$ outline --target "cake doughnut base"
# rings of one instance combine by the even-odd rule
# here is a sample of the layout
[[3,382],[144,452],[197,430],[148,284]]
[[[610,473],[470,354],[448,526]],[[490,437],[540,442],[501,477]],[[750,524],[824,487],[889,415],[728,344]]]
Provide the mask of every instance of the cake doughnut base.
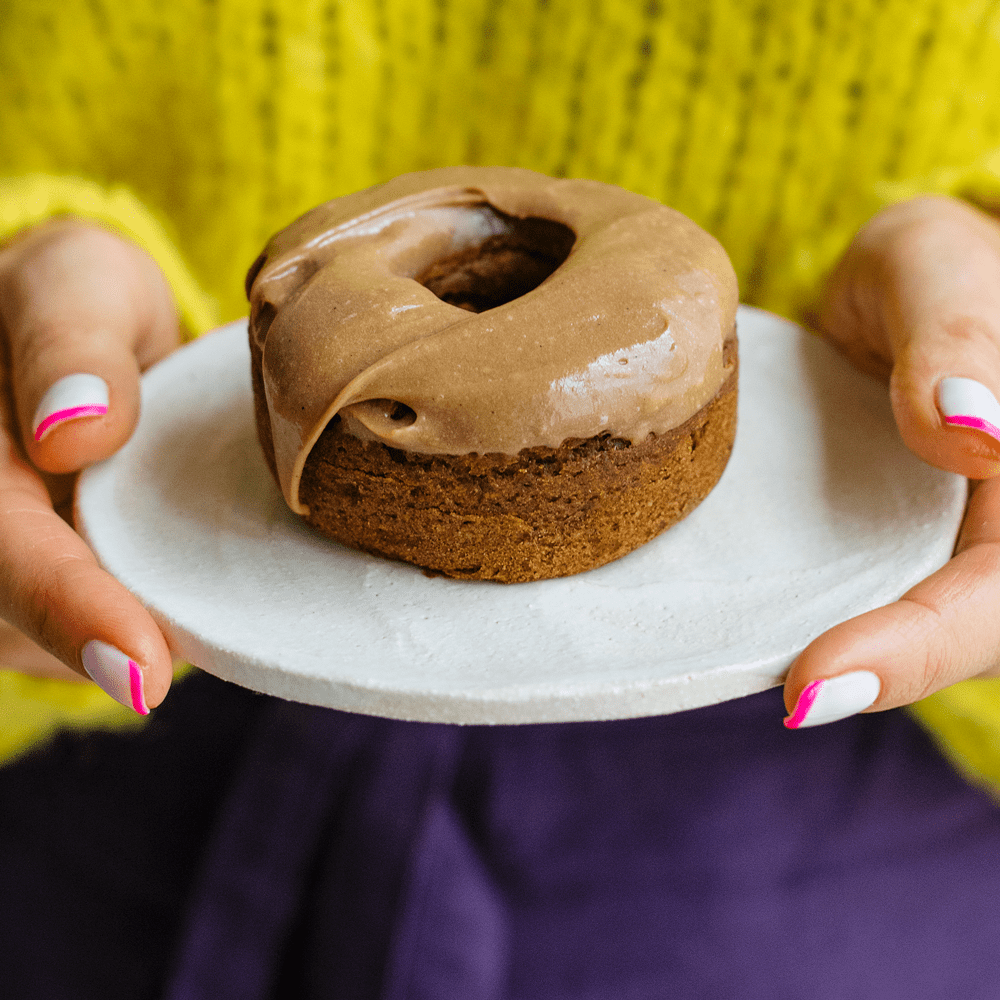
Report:
[[736,426],[737,376],[736,369],[713,400],[677,429],[635,445],[607,436],[566,444],[560,449],[530,448],[515,456],[495,455],[430,456],[395,451],[378,442],[365,442],[343,432],[337,423],[325,429],[307,462],[300,495],[310,510],[307,520],[327,536],[361,550],[406,561],[448,577],[513,583],[572,575],[617,560],[681,520],[705,498],[721,477],[731,452]]

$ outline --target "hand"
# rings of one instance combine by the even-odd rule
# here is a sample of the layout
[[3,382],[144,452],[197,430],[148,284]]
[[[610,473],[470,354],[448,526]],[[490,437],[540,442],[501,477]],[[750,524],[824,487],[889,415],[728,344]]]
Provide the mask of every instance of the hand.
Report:
[[143,714],[162,700],[171,682],[172,664],[167,644],[150,615],[122,585],[100,568],[88,547],[70,526],[73,482],[81,469],[114,453],[130,436],[139,414],[139,373],[176,347],[178,323],[171,293],[155,262],[138,248],[95,226],[68,219],[54,221],[22,234],[0,252],[0,618],[0,667],[51,677],[91,678],[113,697]]
[[1000,222],[956,200],[928,197],[897,205],[879,214],[861,230],[832,276],[819,322],[823,333],[863,369],[888,378],[892,408],[903,440],[917,455],[936,466],[976,480],[954,556],[947,565],[908,591],[899,601],[837,625],[809,645],[792,666],[784,686],[789,728],[831,721],[863,710],[878,711],[910,703],[963,679],[1000,675],[1000,446]]

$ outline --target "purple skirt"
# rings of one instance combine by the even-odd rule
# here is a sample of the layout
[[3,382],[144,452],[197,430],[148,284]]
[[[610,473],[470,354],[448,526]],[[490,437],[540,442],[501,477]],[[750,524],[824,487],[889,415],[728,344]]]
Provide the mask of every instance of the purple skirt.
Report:
[[329,1000],[728,1000],[995,999],[1000,993],[1000,809],[957,777],[905,712],[861,716],[818,729],[788,732],[778,691],[674,716],[607,723],[467,728],[388,721],[281,702],[197,674],[179,685],[141,733],[67,735],[0,771],[0,996],[21,1000],[125,997],[167,1000]]

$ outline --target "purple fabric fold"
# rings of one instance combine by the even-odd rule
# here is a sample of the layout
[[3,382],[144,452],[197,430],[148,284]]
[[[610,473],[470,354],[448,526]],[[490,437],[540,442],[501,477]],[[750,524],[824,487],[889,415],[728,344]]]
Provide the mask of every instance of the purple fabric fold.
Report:
[[261,698],[205,678],[192,678],[138,737],[63,738],[56,746],[0,773],[0,961],[18,1000],[123,996],[163,1000],[612,1000],[771,1000],[775,995],[800,1000],[994,1000],[1000,978],[1000,810],[987,796],[962,782],[906,713],[868,715],[798,733],[783,729],[780,691],[664,718],[588,724],[461,728],[373,719]]
[[362,731],[372,727],[369,719],[339,715],[333,727],[328,712],[279,702],[260,719],[243,764],[230,789],[217,826],[208,844],[176,970],[165,994],[166,1000],[198,998],[261,1000],[269,994],[278,973],[277,962],[290,933],[319,844],[325,817],[343,790],[342,785],[361,746]]

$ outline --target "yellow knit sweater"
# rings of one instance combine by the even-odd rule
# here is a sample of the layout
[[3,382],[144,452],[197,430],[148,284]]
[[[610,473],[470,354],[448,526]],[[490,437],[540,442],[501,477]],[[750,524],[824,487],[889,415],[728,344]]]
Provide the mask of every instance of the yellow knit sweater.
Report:
[[[96,218],[136,239],[160,262],[175,290],[187,327],[196,333],[243,314],[242,275],[269,234],[313,204],[409,170],[454,163],[502,163],[617,183],[674,205],[718,236],[734,260],[744,300],[800,319],[856,228],[880,206],[924,190],[956,194],[989,208],[1000,204],[1000,0],[316,0],[11,0],[0,4],[0,237],[60,211]],[[915,709],[961,766],[1000,785],[1000,685],[970,681],[926,701]],[[0,759],[65,721],[123,721],[124,714],[94,690],[0,674]]]

